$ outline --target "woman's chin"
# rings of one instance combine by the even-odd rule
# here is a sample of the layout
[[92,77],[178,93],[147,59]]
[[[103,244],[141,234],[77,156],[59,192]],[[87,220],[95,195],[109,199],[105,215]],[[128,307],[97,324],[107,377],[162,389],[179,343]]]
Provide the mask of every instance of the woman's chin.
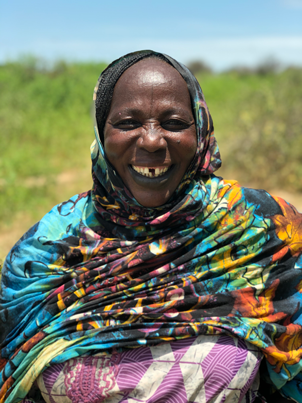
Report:
[[129,165],[128,168],[128,175],[123,179],[123,173],[120,174],[126,185],[138,203],[147,208],[155,208],[164,205],[168,201],[180,182],[182,175],[179,174],[178,164],[173,164],[165,174],[157,177],[147,177],[142,175],[137,172]]
[[158,192],[132,192],[133,195],[137,202],[144,207],[149,208],[155,208],[163,205],[168,201],[170,197],[170,193],[168,189],[167,191],[159,194],[156,193]]

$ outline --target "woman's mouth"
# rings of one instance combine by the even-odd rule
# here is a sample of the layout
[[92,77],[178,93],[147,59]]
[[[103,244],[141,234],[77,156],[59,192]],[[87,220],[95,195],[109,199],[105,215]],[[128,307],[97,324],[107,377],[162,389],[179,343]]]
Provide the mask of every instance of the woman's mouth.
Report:
[[134,169],[133,170],[142,175],[150,178],[159,177],[163,175],[168,171],[170,167],[163,166],[155,167],[145,167],[132,165],[130,166]]
[[173,164],[169,166],[143,167],[144,166],[129,165],[129,171],[133,180],[139,185],[144,187],[153,188],[158,188],[158,186],[164,186],[167,181],[174,175],[176,167],[177,166]]

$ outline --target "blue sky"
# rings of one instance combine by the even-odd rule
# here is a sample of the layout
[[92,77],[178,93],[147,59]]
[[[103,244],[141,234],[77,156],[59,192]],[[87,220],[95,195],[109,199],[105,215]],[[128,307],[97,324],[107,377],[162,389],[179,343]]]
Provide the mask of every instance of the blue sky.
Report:
[[273,57],[285,65],[295,64],[302,65],[302,0],[151,0],[147,1],[137,0],[81,0],[0,0],[0,63],[18,58],[22,55],[32,54],[50,61],[61,59],[77,61],[110,61],[128,52],[141,49],[154,49],[168,54],[185,63],[194,60],[203,59],[217,71],[236,65],[254,65],[269,57]]

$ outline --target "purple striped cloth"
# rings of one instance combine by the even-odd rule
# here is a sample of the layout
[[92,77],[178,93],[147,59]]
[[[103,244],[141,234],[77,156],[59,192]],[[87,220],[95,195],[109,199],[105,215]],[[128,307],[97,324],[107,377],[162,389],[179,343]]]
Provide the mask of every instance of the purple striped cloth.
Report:
[[87,356],[71,359],[64,363],[53,365],[45,370],[39,377],[37,383],[44,400],[48,403],[134,403],[138,402],[151,403],[216,403],[239,402],[250,403],[255,400],[259,385],[259,370],[262,354],[258,349],[247,342],[227,335],[216,336],[200,336],[154,346],[131,349],[109,355],[103,353],[92,356]]

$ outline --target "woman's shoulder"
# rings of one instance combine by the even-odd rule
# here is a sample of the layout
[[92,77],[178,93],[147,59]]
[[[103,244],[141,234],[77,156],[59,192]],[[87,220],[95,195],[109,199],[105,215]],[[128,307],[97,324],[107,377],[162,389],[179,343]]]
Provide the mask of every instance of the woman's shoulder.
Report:
[[216,194],[219,198],[222,197],[231,201],[232,204],[237,203],[244,204],[246,208],[253,207],[256,214],[265,217],[270,217],[279,215],[283,215],[287,212],[294,211],[294,214],[301,214],[295,206],[282,198],[263,189],[258,189],[242,186],[235,180],[229,180],[211,174],[210,182],[216,182],[217,190]]
[[57,239],[65,235],[70,235],[76,231],[84,215],[87,208],[87,204],[90,200],[90,191],[75,195],[69,199],[55,206],[39,221],[26,232],[16,244],[24,243],[27,239],[42,237],[51,239],[52,238]]
[[[76,237],[82,222],[86,219],[88,210],[91,205],[91,196],[90,191],[75,195],[69,199],[55,206],[39,221],[30,228],[18,241],[12,248],[6,258],[3,269],[3,275],[7,269],[18,268],[22,267],[30,259],[31,261],[35,260],[44,261],[55,259],[54,253],[59,249],[54,245],[59,240],[63,241],[69,238]],[[51,254],[52,259],[49,258]]]

